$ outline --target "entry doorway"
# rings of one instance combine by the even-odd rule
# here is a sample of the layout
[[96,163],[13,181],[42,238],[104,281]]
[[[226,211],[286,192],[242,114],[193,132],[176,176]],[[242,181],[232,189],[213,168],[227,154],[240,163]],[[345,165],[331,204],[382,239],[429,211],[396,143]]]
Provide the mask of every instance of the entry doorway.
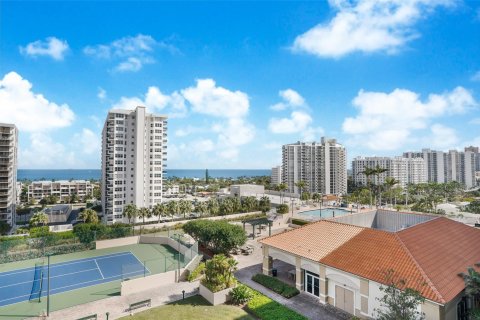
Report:
[[320,295],[320,280],[319,275],[316,274],[308,271],[305,271],[305,292],[306,292],[317,297],[321,296]]
[[339,286],[335,286],[335,306],[340,309],[351,314],[354,314],[354,292],[343,287]]

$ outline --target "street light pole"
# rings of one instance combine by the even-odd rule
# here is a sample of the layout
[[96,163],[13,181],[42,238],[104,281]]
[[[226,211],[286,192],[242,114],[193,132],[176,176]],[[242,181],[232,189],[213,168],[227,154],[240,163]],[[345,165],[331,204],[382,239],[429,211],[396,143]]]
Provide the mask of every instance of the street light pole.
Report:
[[52,255],[48,254],[47,255],[47,262],[48,260],[47,266],[48,264],[47,271],[47,317],[49,317],[50,309],[50,256]]

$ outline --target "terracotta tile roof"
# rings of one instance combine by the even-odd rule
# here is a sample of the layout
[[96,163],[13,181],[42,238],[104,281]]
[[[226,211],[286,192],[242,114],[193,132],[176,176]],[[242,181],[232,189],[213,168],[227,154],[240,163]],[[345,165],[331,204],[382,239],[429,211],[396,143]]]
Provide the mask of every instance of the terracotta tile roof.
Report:
[[422,223],[399,232],[395,233],[324,220],[320,221],[289,231],[266,238],[260,241],[262,243],[359,276],[381,283],[385,283],[385,273],[389,270],[394,270],[395,278],[407,280],[406,286],[417,289],[425,298],[444,304],[456,296],[463,288],[463,280],[457,273],[465,272],[467,267],[472,266],[480,261],[480,231],[468,226],[443,218],[439,218]]
[[[466,271],[467,267],[475,267],[475,264],[480,263],[480,230],[471,227],[447,218],[442,217],[398,232],[398,236],[408,249],[412,255],[444,301],[450,301],[464,289],[464,280],[458,274]],[[480,268],[476,267],[476,271],[480,271]]]

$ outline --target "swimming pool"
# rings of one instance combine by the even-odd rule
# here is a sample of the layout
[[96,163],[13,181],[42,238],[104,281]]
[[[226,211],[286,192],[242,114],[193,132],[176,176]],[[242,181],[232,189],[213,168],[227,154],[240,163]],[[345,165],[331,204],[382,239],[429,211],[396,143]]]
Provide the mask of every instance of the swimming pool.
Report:
[[300,216],[304,216],[305,218],[314,219],[327,218],[345,215],[350,213],[351,212],[344,209],[338,208],[323,208],[325,209],[321,209],[321,213],[319,209],[306,211],[298,213]]

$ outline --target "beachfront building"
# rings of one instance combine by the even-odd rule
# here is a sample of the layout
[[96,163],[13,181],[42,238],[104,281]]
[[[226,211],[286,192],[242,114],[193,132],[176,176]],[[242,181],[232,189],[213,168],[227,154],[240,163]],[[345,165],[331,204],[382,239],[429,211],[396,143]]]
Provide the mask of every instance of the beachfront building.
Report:
[[17,159],[18,137],[18,131],[15,125],[0,123],[0,221],[4,221],[12,226],[15,224],[15,216],[16,210],[15,210],[17,198],[17,187],[16,183],[17,177]]
[[379,300],[385,295],[379,288],[388,284],[388,273],[395,281],[404,280],[405,286],[419,291],[426,300],[417,308],[424,313],[427,320],[448,320],[467,319],[468,312],[473,308],[480,306],[480,300],[466,296],[463,276],[470,266],[480,272],[480,245],[480,230],[438,215],[430,215],[381,210],[371,212],[347,215],[332,219],[323,220],[265,238],[259,241],[262,245],[263,263],[262,269],[264,274],[271,275],[273,269],[280,279],[291,283],[320,303],[334,306],[360,318],[375,319],[375,310],[381,307]]
[[305,190],[311,193],[334,194],[339,195],[347,193],[347,153],[345,147],[337,142],[335,139],[330,139],[323,137],[320,142],[300,142],[288,144],[282,146],[282,182],[287,184],[288,188],[288,192],[300,194],[301,190],[295,184],[301,180],[306,182],[306,186]]
[[278,185],[282,183],[282,166],[276,166],[272,168],[271,173],[271,185],[274,186]]
[[[426,174],[425,163],[422,158],[387,157],[356,157],[352,162],[352,178],[357,185],[367,185],[369,179],[372,184],[379,185],[384,184],[387,177],[395,178],[398,182],[398,186],[403,188],[410,184],[426,183]],[[375,168],[378,167],[388,170],[382,174],[368,177],[363,174],[365,168]]]
[[407,158],[421,158],[424,160],[427,174],[427,181],[432,182],[443,183],[453,181],[459,182],[467,188],[471,188],[476,185],[475,174],[476,160],[476,156],[475,152],[468,150],[462,152],[455,150],[451,150],[447,152],[424,149],[420,152],[406,152],[402,155]]
[[34,181],[28,185],[27,198],[29,202],[33,198],[37,204],[41,200],[50,196],[56,196],[59,203],[69,203],[73,195],[77,196],[79,201],[84,202],[87,196],[93,197],[93,193],[94,185],[90,181],[82,180],[73,180],[71,181],[63,180],[57,181]]
[[167,117],[162,115],[148,114],[145,107],[139,106],[134,110],[126,110],[114,109],[109,112],[102,132],[102,205],[104,213],[104,222],[108,223],[121,222],[126,222],[122,215],[125,205],[133,204],[140,208],[144,207],[151,208],[156,204],[162,202],[164,171],[166,167],[167,153]]
[[252,196],[257,198],[264,195],[265,193],[265,189],[263,185],[249,184],[241,184],[237,185],[231,185],[230,188],[230,196],[233,197],[239,197],[239,198]]

